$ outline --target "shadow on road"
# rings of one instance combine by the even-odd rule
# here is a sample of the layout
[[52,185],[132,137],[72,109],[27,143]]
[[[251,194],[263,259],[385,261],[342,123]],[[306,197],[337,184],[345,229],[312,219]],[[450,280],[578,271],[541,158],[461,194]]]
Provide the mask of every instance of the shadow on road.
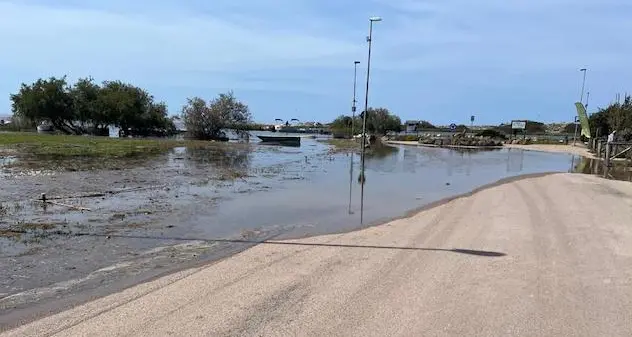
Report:
[[75,233],[76,236],[88,236],[114,238],[162,240],[187,241],[198,241],[224,243],[244,244],[255,245],[259,244],[278,245],[303,246],[323,247],[344,248],[376,249],[399,250],[422,251],[450,252],[454,253],[487,257],[502,257],[507,254],[500,252],[465,249],[454,249],[432,248],[415,247],[393,246],[363,245],[323,243],[310,243],[283,241],[265,240],[222,239],[187,238],[177,237],[144,236],[140,235],[124,235],[110,234],[112,235],[89,233]]

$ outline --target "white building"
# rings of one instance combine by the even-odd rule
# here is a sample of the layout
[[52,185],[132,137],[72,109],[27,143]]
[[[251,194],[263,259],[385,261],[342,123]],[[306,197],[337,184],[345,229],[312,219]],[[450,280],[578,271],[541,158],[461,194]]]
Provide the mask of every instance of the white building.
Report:
[[12,116],[8,115],[0,115],[0,125],[10,124],[12,120]]

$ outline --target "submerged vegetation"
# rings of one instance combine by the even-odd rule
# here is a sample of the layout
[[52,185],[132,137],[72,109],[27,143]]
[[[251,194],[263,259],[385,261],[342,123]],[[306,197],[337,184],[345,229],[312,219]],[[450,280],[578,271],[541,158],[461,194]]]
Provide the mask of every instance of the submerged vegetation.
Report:
[[34,156],[45,159],[83,157],[106,158],[121,158],[160,153],[178,146],[203,146],[204,142],[189,141],[170,139],[121,139],[101,137],[62,135],[55,135],[32,133],[2,133],[0,137],[0,149],[14,149],[19,156]]
[[345,152],[360,151],[360,142],[352,139],[344,139],[332,138],[330,139],[317,140],[320,142],[332,146],[332,152]]
[[245,135],[252,121],[248,106],[237,99],[231,91],[225,94],[221,94],[215,99],[208,102],[198,97],[188,99],[187,103],[182,110],[182,116],[189,136],[195,139],[206,140],[227,140],[224,130],[230,129],[235,131],[239,135]]

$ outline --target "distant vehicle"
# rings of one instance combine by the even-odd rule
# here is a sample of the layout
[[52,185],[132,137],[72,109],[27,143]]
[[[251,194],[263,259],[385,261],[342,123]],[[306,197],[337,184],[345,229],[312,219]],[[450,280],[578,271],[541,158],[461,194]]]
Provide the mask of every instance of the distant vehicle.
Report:
[[37,126],[37,131],[38,133],[49,132],[53,132],[54,130],[54,128],[52,124],[45,122],[43,122]]

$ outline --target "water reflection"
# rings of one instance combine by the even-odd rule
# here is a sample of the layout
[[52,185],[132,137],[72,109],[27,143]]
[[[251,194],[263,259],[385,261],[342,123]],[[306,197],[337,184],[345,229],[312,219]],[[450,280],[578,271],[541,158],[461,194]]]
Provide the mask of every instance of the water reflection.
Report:
[[627,181],[632,181],[632,167],[629,162],[614,162],[611,167],[606,167],[601,160],[582,157],[578,158],[573,157],[573,161],[572,172],[595,175],[601,176],[608,179]]
[[226,143],[226,144],[219,143],[201,147],[197,146],[187,147],[179,147],[174,149],[168,154],[167,165],[173,169],[182,170],[182,174],[200,177],[228,179],[232,179],[245,177],[250,175],[253,149],[249,144]]
[[218,146],[198,148],[193,147],[186,150],[186,161],[199,168],[211,165],[223,169],[229,169],[239,171],[247,172],[250,166],[252,149],[248,144],[231,144],[228,146]]

